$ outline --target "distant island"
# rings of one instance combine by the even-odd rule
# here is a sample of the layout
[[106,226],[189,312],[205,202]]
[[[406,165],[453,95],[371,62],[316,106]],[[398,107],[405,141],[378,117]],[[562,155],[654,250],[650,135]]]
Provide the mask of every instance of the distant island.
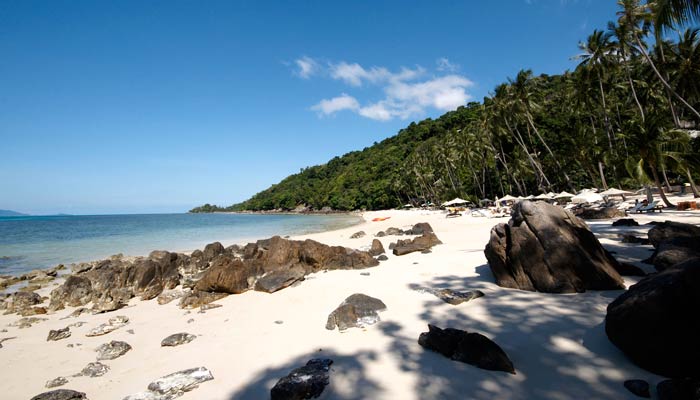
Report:
[[29,214],[26,214],[10,210],[8,210],[0,209],[0,217],[4,217],[21,216],[26,216]]

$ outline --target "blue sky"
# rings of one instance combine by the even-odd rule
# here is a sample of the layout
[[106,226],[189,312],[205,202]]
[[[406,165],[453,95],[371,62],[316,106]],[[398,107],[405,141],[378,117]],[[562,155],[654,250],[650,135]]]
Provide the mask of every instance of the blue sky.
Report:
[[481,101],[495,86],[527,67],[538,73],[556,74],[574,68],[578,42],[616,16],[615,0],[397,1],[330,2],[326,1],[263,2],[247,1],[0,1],[0,208],[32,213],[105,213],[180,212],[205,202],[226,205],[241,201],[300,169],[372,144],[392,135],[412,121],[437,116],[467,101]]

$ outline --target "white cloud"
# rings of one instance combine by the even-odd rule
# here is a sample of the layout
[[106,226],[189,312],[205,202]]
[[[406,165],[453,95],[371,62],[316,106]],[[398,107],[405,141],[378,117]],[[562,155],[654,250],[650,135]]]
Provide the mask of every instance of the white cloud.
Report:
[[323,99],[317,104],[311,107],[311,109],[318,112],[320,116],[331,115],[339,111],[346,110],[358,110],[360,106],[358,101],[353,97],[344,93],[339,96],[329,99]]
[[459,65],[451,62],[447,58],[443,57],[436,60],[437,68],[438,71],[447,72],[455,72],[459,69]]
[[309,79],[313,75],[319,70],[319,66],[317,62],[313,59],[307,56],[304,56],[294,61],[294,62],[298,68],[297,75],[304,79]]
[[[310,108],[322,116],[332,115],[340,111],[348,110],[366,118],[381,121],[386,121],[396,118],[405,119],[423,114],[430,108],[443,111],[454,109],[467,103],[471,98],[467,90],[474,84],[464,76],[455,73],[459,66],[442,57],[436,61],[438,76],[426,76],[426,69],[418,65],[412,68],[402,67],[396,72],[380,66],[364,67],[358,63],[340,62],[329,62],[325,68],[315,61],[306,56],[296,61],[299,70],[299,76],[307,78],[314,74],[323,75],[342,82],[352,87],[373,86],[380,88],[385,97],[373,102],[360,102],[357,98],[345,93],[333,98],[322,100]],[[449,73],[442,76],[438,73]]]

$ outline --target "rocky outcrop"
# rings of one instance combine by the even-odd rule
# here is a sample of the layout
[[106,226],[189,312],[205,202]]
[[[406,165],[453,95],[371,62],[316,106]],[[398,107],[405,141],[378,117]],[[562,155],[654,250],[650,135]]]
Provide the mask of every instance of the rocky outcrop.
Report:
[[700,227],[695,225],[671,221],[667,221],[655,224],[648,232],[648,236],[653,246],[656,248],[663,242],[678,238],[695,238],[696,240],[700,239]]
[[74,275],[72,275],[67,278],[63,284],[51,292],[51,299],[49,307],[50,311],[54,311],[62,309],[66,306],[77,307],[85,305],[91,301],[92,301],[92,285],[89,279],[85,277]]
[[112,360],[122,356],[133,348],[127,343],[122,341],[110,341],[112,342],[105,343],[96,348],[97,356],[97,361],[106,360]]
[[305,366],[294,369],[286,376],[280,379],[273,387],[270,392],[271,400],[299,400],[317,398],[321,395],[325,388],[329,383],[329,375],[330,367],[334,362],[329,359],[311,359]]
[[677,237],[660,242],[650,258],[643,261],[647,263],[653,264],[656,270],[662,271],[672,266],[690,259],[700,257],[700,237],[695,238],[691,237]]
[[1,302],[0,303],[0,310],[4,309],[6,314],[13,314],[11,313],[23,314],[21,313],[32,315],[36,313],[27,312],[35,305],[40,304],[44,301],[39,294],[32,292],[18,291],[10,295]]
[[380,320],[378,312],[386,310],[386,305],[380,300],[360,293],[351,295],[347,298],[329,315],[327,320],[326,329],[332,330],[337,327],[341,331],[353,327],[357,327],[362,328],[368,325],[372,325]]
[[254,282],[254,278],[256,275],[256,267],[250,263],[245,263],[241,260],[231,257],[219,257],[214,263],[206,272],[195,286],[195,290],[210,292],[215,292],[233,294],[239,294],[248,290]]
[[285,270],[279,270],[270,272],[257,280],[254,289],[257,291],[272,293],[287,287],[297,282],[304,280],[305,272],[301,267],[296,266]]
[[59,389],[45,392],[31,398],[31,400],[86,400],[88,399],[85,393],[67,389]]
[[502,371],[515,374],[515,370],[512,362],[501,348],[495,343],[486,337],[478,333],[449,328],[441,329],[432,325],[428,325],[429,331],[421,333],[418,342],[421,346],[445,356],[453,360],[463,362],[483,369],[497,371]]
[[381,242],[377,239],[373,239],[370,250],[368,251],[371,256],[375,256],[375,257],[385,253],[385,250]]
[[635,364],[654,373],[669,377],[693,377],[700,378],[700,327],[697,317],[700,307],[700,259],[694,259],[677,265],[657,274],[646,277],[631,287],[608,306],[605,321],[605,330],[610,341],[623,351]]
[[184,333],[178,333],[170,335],[161,341],[161,347],[172,347],[177,346],[188,343],[196,339],[196,336],[188,333],[182,332]]
[[414,238],[414,239],[398,240],[393,248],[393,254],[399,256],[419,251],[422,252],[428,250],[434,246],[442,243],[437,237],[434,232],[426,232],[419,236]]
[[583,292],[587,290],[616,290],[625,288],[621,275],[616,271],[620,268],[619,263],[605,250],[586,224],[568,211],[544,202],[521,201],[514,206],[511,220],[506,224],[499,224],[493,227],[490,234],[490,240],[484,251],[492,272],[499,286],[523,290],[556,293]]

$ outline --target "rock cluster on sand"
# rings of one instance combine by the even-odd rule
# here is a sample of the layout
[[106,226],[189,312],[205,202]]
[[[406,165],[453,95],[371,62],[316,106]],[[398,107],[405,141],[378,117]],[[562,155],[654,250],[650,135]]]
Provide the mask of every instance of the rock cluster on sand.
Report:
[[31,400],[87,400],[86,394],[78,391],[66,389],[59,389],[45,392],[31,398]]
[[668,377],[691,377],[700,378],[700,324],[698,320],[698,313],[700,309],[700,259],[693,259],[684,263],[678,264],[659,273],[642,279],[608,305],[605,321],[605,330],[610,341],[623,351],[634,363],[647,370]]
[[694,225],[670,221],[667,221],[657,224],[649,230],[648,234],[649,240],[655,249],[653,255],[643,262],[652,264],[659,272],[674,265],[692,258],[700,257],[700,227]]
[[345,299],[328,317],[325,329],[332,330],[337,327],[341,331],[353,327],[357,327],[361,328],[378,322],[380,319],[378,312],[386,310],[386,305],[379,299],[362,294],[356,293]]
[[515,374],[515,370],[512,362],[501,348],[495,343],[486,337],[478,333],[449,328],[441,329],[432,325],[428,325],[429,331],[421,333],[418,342],[421,346],[441,354],[453,360],[463,362],[483,369],[497,371],[502,371]]
[[391,246],[394,255],[400,256],[414,252],[425,252],[429,250],[434,246],[442,243],[437,237],[433,231],[432,227],[427,223],[418,223],[411,230],[404,232],[405,234],[420,235],[412,239],[399,240]]
[[199,367],[180,371],[164,376],[152,382],[148,386],[148,391],[141,392],[124,397],[124,400],[168,400],[179,396],[198,387],[199,384],[214,379],[210,371],[204,367]]
[[310,399],[319,397],[329,383],[329,371],[333,361],[329,359],[311,359],[305,366],[297,368],[292,371],[286,376],[280,379],[270,391],[271,400],[295,400]]
[[624,283],[617,270],[621,268],[620,264],[605,250],[586,224],[568,211],[544,202],[521,201],[514,206],[511,220],[506,224],[501,223],[492,228],[489,241],[484,252],[497,283],[500,286],[511,288],[552,293],[562,293],[583,292],[587,290],[611,290],[624,289]]

